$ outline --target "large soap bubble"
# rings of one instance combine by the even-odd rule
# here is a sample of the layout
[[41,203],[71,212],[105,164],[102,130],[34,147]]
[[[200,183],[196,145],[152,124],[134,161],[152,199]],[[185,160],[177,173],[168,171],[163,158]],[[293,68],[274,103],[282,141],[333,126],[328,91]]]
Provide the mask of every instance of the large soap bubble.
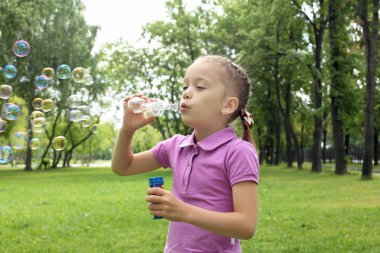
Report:
[[85,81],[85,77],[87,73],[86,69],[85,69],[81,67],[79,67],[75,68],[72,72],[72,78],[75,82],[82,83]]
[[0,146],[0,164],[6,164],[12,161],[13,157],[13,149],[9,146]]
[[66,147],[67,143],[66,138],[63,136],[56,136],[58,137],[54,137],[52,141],[52,145],[54,149],[58,151],[62,150]]
[[15,66],[8,64],[4,66],[3,70],[3,74],[9,79],[13,79],[17,74],[17,68]]
[[25,148],[27,140],[27,134],[24,132],[16,132],[11,135],[11,139],[12,147],[15,149],[20,150]]
[[56,70],[57,76],[61,79],[66,79],[70,77],[71,75],[71,69],[68,65],[64,64],[63,64],[59,66],[58,65],[57,72]]
[[30,45],[24,40],[19,40],[15,42],[13,46],[13,51],[16,56],[20,57],[24,57],[28,55],[30,51]]
[[50,99],[45,99],[44,101],[43,99],[42,105],[42,109],[44,112],[48,112],[52,110],[54,106],[54,102]]
[[35,83],[36,87],[40,90],[43,90],[47,88],[49,83],[49,79],[44,75],[40,75],[35,78]]
[[54,69],[50,67],[47,67],[43,69],[41,73],[42,75],[46,76],[46,78],[50,80],[51,79],[54,77],[55,73]]
[[0,98],[5,99],[9,99],[10,95],[11,97],[12,91],[13,90],[11,86],[4,84],[0,86]]
[[21,109],[19,105],[11,103],[7,103],[3,105],[3,111],[2,109],[3,117],[6,119],[12,121],[16,120],[21,111]]

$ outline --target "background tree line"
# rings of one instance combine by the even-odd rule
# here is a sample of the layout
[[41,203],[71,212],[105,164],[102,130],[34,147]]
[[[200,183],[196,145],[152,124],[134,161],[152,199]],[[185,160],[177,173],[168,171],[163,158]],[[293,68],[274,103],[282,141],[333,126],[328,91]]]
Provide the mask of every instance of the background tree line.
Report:
[[[187,67],[199,56],[205,54],[223,54],[236,61],[246,69],[253,83],[251,100],[248,109],[253,113],[256,124],[253,130],[260,154],[260,161],[275,165],[285,161],[290,168],[296,162],[298,169],[302,168],[306,160],[311,160],[311,172],[321,172],[323,162],[332,159],[335,163],[335,172],[341,175],[347,173],[347,163],[354,159],[362,163],[362,178],[371,178],[373,163],[377,165],[379,158],[378,137],[380,122],[377,116],[380,111],[379,100],[375,98],[379,95],[378,28],[379,1],[325,0],[276,0],[272,1],[256,0],[215,1],[204,0],[200,6],[190,11],[181,0],[168,0],[166,4],[168,16],[166,20],[152,22],[145,26],[141,37],[150,43],[148,47],[134,47],[122,40],[110,44],[97,54],[91,54],[97,29],[86,24],[82,16],[83,6],[80,1],[71,0],[63,5],[58,2],[49,1],[48,8],[37,8],[45,1],[21,2],[7,0],[0,3],[0,51],[6,53],[12,43],[20,34],[34,46],[33,61],[18,61],[19,66],[29,78],[39,72],[42,64],[54,66],[64,62],[77,66],[87,66],[97,78],[91,89],[91,99],[95,100],[111,86],[116,94],[130,94],[141,91],[147,95],[174,103],[181,99],[181,80]],[[55,160],[71,157],[74,150],[84,150],[79,144],[85,143],[92,134],[85,129],[81,129],[65,120],[65,103],[58,102],[47,129],[48,140],[44,153],[48,153],[51,137],[58,131],[72,136],[69,147],[61,155],[53,151]],[[170,112],[156,119],[152,126],[141,132],[141,137],[134,147],[137,151],[151,146],[158,137],[167,138],[176,133],[189,134],[192,130],[182,124],[178,113]],[[71,94],[79,89],[74,83],[58,81],[51,88],[59,91],[60,101],[64,101]],[[26,84],[17,79],[13,82],[15,95],[29,106],[33,95],[33,89],[26,93],[20,92]],[[4,62],[9,62],[10,54],[2,53],[0,59]],[[154,140],[142,136],[155,136]]]

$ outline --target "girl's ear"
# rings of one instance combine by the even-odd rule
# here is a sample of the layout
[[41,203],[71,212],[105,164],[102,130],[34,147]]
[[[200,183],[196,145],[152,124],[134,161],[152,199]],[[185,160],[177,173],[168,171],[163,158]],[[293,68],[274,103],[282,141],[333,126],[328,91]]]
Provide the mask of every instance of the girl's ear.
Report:
[[238,107],[239,101],[237,97],[227,97],[226,101],[225,102],[224,107],[222,109],[222,114],[227,116],[228,115],[232,115]]

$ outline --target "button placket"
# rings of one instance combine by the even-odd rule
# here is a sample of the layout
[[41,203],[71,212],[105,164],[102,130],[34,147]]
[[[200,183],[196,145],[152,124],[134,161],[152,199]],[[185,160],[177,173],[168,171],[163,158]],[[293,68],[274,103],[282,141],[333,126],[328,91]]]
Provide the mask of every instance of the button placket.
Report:
[[195,152],[192,153],[187,162],[187,166],[186,166],[183,178],[182,191],[182,192],[186,192],[188,187],[190,174],[191,173],[192,165],[194,157],[194,156],[198,154],[198,151],[196,147],[195,148]]

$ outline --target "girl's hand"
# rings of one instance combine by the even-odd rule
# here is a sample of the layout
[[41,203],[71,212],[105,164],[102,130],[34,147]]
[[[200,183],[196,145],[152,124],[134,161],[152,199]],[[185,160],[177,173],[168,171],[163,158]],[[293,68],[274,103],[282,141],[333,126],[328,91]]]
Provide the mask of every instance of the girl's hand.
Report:
[[169,191],[159,188],[149,188],[147,192],[148,196],[146,197],[146,201],[149,202],[148,207],[149,210],[152,215],[157,215],[163,217],[168,220],[173,221],[185,221],[187,213],[188,208],[186,203],[178,199]]
[[146,118],[143,113],[134,113],[132,110],[128,109],[128,102],[131,98],[135,97],[139,97],[143,99],[147,102],[150,102],[155,100],[153,99],[149,99],[148,97],[144,96],[141,94],[136,94],[134,95],[125,97],[123,101],[123,107],[124,111],[123,118],[123,122],[122,129],[133,131],[134,131],[144,126],[153,122],[154,121],[154,117],[150,117]]

